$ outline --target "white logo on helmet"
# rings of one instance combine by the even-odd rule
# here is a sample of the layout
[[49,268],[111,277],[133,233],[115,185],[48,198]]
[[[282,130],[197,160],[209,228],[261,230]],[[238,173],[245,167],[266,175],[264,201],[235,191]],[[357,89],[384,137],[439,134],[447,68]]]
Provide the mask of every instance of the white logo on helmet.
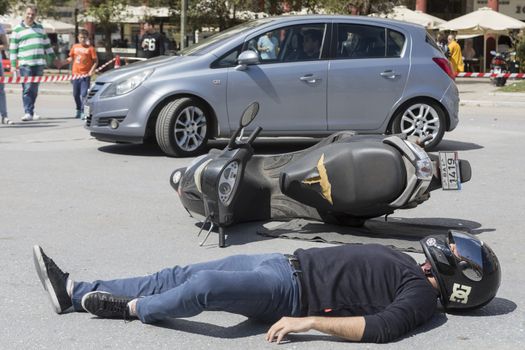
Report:
[[457,283],[454,283],[453,287],[453,291],[449,299],[452,302],[456,302],[464,304],[468,304],[468,298],[471,291],[472,287],[465,285],[461,285]]
[[436,246],[436,239],[434,238],[428,238],[426,241],[426,245],[429,246]]

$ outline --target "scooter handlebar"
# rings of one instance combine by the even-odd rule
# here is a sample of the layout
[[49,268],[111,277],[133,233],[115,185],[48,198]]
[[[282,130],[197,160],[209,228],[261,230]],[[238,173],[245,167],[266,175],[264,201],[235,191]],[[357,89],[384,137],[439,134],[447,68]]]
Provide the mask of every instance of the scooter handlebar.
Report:
[[257,137],[262,130],[263,130],[262,127],[258,126],[252,133],[247,141],[248,144],[251,145]]

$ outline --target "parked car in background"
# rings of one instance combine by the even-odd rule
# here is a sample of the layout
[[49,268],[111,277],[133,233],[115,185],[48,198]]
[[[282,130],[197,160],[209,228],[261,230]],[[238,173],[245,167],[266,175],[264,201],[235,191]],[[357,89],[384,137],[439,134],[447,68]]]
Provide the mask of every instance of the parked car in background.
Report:
[[[263,127],[262,136],[323,136],[339,130],[353,130],[363,133],[404,133],[421,136],[433,135],[426,145],[432,148],[440,142],[445,131],[453,130],[458,123],[458,91],[447,60],[422,26],[391,20],[357,16],[282,16],[251,21],[226,30],[184,50],[177,57],[159,57],[111,71],[99,77],[89,91],[87,103],[87,128],[95,138],[106,141],[139,143],[154,139],[166,154],[172,156],[191,156],[203,152],[209,139],[230,136],[237,126],[239,117],[246,106],[255,99],[261,104],[257,124]],[[271,42],[275,53],[262,55],[260,42]]]

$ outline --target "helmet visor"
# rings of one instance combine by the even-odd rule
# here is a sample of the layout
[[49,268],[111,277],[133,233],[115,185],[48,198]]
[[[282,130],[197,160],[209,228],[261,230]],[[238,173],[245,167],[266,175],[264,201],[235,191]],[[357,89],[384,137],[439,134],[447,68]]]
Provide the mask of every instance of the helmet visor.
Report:
[[468,234],[456,231],[450,231],[448,237],[449,247],[454,254],[458,263],[458,267],[462,272],[464,276],[474,281],[480,281],[482,278],[483,265],[482,248],[483,242]]

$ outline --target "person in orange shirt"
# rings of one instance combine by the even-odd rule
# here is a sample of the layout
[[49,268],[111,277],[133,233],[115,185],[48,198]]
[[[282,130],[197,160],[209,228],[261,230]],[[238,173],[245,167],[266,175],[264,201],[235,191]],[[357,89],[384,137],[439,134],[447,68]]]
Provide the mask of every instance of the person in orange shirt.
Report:
[[72,63],[72,75],[82,75],[83,77],[72,80],[73,88],[73,95],[76,105],[76,113],[75,118],[85,119],[84,110],[84,103],[90,84],[91,75],[93,74],[98,64],[98,58],[94,47],[88,43],[88,38],[89,34],[87,30],[80,30],[78,37],[78,44],[72,45],[67,62]]

